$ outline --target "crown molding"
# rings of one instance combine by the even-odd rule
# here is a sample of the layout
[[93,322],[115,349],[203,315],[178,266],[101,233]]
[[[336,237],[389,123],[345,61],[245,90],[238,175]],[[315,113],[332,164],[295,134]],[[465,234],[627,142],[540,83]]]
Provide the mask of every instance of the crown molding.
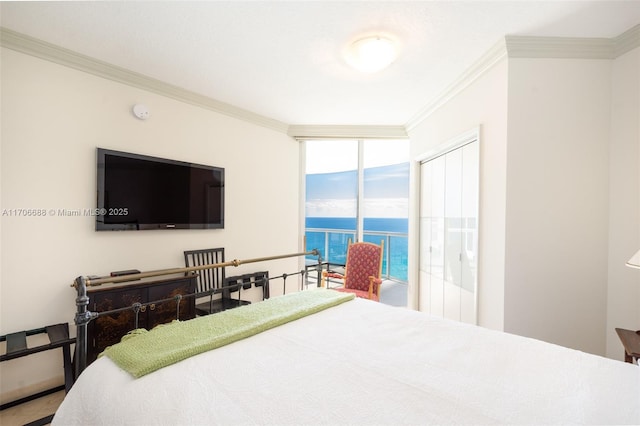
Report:
[[640,24],[639,24],[629,30],[618,36],[614,40],[614,52],[616,58],[636,48],[640,47]]
[[601,38],[584,38],[550,37],[512,36],[506,36],[505,41],[509,58],[557,58],[580,59],[614,59],[615,44],[613,39]]
[[640,23],[615,38],[585,38],[549,37],[505,36],[509,58],[557,58],[580,59],[614,59],[640,46]]
[[557,58],[580,59],[614,59],[640,46],[640,24],[614,38],[577,38],[555,37],[515,36],[506,36],[476,62],[442,93],[405,124],[406,131],[410,131],[439,108],[463,90],[504,58]]
[[413,117],[405,124],[406,131],[410,131],[421,122],[467,87],[493,67],[507,57],[507,52],[505,40],[501,40],[490,49],[474,63],[459,77],[431,102],[424,107]]
[[438,96],[426,105],[403,126],[329,125],[291,125],[199,94],[107,63],[14,31],[0,27],[0,46],[56,63],[114,81],[135,87],[286,134],[297,139],[346,138],[376,138],[399,139],[408,138],[408,132],[505,58],[560,58],[583,59],[614,59],[640,46],[640,24],[614,38],[585,38],[506,36],[484,54]]
[[0,27],[0,46],[46,60],[81,71],[117,82],[122,83],[203,108],[257,125],[281,132],[286,133],[288,128],[287,124],[199,94],[126,69],[115,66],[78,53],[17,32]]
[[405,139],[409,137],[404,126],[387,126],[349,125],[289,125],[288,135],[298,140],[323,139],[333,138],[348,139]]

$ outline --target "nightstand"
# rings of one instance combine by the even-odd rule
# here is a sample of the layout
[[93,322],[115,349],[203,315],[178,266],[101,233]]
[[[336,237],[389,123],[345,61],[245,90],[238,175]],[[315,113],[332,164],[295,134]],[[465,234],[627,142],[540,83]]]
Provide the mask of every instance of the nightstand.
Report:
[[622,343],[625,350],[625,362],[632,363],[637,363],[640,358],[640,332],[617,328],[615,329]]

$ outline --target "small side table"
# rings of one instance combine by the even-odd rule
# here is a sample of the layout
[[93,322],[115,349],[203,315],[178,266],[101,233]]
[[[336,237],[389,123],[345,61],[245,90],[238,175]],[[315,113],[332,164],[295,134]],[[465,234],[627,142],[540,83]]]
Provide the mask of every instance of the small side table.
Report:
[[632,363],[637,363],[640,358],[640,332],[633,331],[624,329],[616,328],[615,330],[619,337],[625,350],[625,362]]

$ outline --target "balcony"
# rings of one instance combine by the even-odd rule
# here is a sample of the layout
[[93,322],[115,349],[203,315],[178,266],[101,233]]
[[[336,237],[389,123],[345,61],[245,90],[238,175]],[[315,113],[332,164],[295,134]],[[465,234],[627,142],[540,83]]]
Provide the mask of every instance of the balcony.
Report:
[[[408,237],[407,233],[371,231],[365,231],[364,236],[364,241],[378,244],[384,240],[384,248],[382,272],[383,283],[381,290],[381,302],[397,306],[406,306],[406,300],[408,269]],[[346,253],[349,240],[355,241],[355,231],[338,229],[316,228],[307,228],[305,233],[306,237],[306,250],[318,249],[325,269],[328,265],[335,269],[335,266],[344,265],[346,261]],[[314,285],[319,283],[316,268],[318,259],[314,257],[307,257],[307,285]]]

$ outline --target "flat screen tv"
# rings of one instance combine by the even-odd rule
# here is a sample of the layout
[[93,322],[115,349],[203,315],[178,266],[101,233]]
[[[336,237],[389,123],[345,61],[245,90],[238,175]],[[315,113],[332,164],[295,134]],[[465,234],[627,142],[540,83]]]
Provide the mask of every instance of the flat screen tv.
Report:
[[97,195],[96,230],[202,229],[224,228],[224,168],[184,162],[99,148],[97,152]]

